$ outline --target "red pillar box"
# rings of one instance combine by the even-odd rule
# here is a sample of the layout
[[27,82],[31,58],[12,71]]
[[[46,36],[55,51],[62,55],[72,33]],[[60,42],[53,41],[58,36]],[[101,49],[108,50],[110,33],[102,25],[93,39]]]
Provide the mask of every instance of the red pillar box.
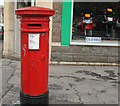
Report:
[[21,104],[48,104],[48,95],[49,97],[48,90],[48,75],[49,57],[49,16],[55,15],[54,14],[54,10],[48,9],[49,8],[35,7],[25,7],[23,8],[18,9],[14,12],[18,15],[21,16],[21,87],[20,98]]

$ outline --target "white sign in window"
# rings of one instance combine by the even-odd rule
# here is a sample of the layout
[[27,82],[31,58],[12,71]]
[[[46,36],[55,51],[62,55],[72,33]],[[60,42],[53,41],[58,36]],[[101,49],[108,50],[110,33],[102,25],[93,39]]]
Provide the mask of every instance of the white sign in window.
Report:
[[40,34],[29,34],[29,49],[39,49],[40,39],[39,41],[40,37]]
[[86,37],[85,40],[87,42],[101,42],[101,37]]

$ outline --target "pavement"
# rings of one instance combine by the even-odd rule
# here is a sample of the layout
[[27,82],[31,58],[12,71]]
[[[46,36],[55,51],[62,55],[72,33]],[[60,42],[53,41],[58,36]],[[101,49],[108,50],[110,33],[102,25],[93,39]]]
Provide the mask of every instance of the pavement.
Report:
[[[2,98],[2,60],[1,62],[2,54],[2,41],[0,36],[0,98],[1,98]],[[0,106],[2,103],[1,99],[0,99]]]
[[[50,65],[49,68],[49,103],[52,104],[118,104],[118,86],[120,83],[118,80],[118,75],[120,75],[118,72],[118,66],[85,66],[65,65]],[[19,101],[20,81],[20,61],[17,61],[3,58],[2,60],[1,58],[2,66],[2,104],[12,104],[17,102],[18,101]]]

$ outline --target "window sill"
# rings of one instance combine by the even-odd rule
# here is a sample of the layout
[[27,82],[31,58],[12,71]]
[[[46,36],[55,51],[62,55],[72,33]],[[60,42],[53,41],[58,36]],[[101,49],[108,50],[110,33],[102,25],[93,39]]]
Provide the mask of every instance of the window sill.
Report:
[[101,41],[100,43],[92,42],[86,42],[82,40],[72,40],[70,43],[70,45],[82,45],[95,46],[120,46],[120,41]]

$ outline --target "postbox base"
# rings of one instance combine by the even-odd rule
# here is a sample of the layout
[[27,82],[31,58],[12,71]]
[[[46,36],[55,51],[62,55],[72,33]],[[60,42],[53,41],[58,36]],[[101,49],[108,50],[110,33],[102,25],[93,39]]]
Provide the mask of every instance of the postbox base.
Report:
[[49,91],[45,93],[40,95],[37,95],[33,96],[35,95],[30,95],[26,94],[21,91],[20,94],[20,98],[21,106],[27,104],[48,104],[49,102]]

